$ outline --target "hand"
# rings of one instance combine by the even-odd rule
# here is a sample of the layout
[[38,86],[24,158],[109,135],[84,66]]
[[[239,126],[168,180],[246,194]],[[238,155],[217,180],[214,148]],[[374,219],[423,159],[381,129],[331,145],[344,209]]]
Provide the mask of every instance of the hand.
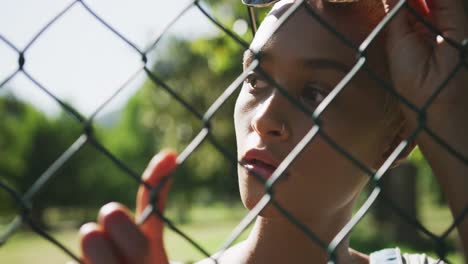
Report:
[[[164,223],[155,215],[150,216],[142,225],[138,226],[135,222],[128,209],[122,205],[117,203],[109,203],[101,208],[99,214],[97,223],[88,223],[82,226],[80,230],[80,240],[83,262],[87,264],[99,264],[103,263],[107,264],[120,263],[165,264],[169,263],[165,250],[162,236]],[[154,157],[146,169],[143,175],[143,181],[154,187],[160,182],[162,178],[170,173],[176,166],[176,154],[169,151],[163,151]],[[136,219],[140,216],[149,201],[150,193],[144,186],[140,186],[137,196],[136,209]],[[159,196],[158,207],[161,213],[164,209],[170,185],[168,181],[161,191]]]
[[[422,107],[427,100],[453,71],[460,62],[461,51],[455,48],[446,41],[438,42],[435,35],[404,8],[403,8],[389,25],[387,49],[391,74],[395,89],[407,99],[418,107]],[[427,0],[429,9],[420,0],[409,2],[420,14],[425,15],[429,23],[442,32],[444,36],[453,40],[461,46],[461,41],[468,38],[468,19],[460,0]],[[468,59],[465,50],[465,64],[451,80],[436,98],[430,108],[436,114],[440,111],[446,111],[466,105],[468,100],[468,71],[466,66]],[[415,113],[405,106],[401,108],[409,121],[414,122],[413,126],[417,125],[417,119]],[[390,5],[394,6],[400,1],[390,0]]]

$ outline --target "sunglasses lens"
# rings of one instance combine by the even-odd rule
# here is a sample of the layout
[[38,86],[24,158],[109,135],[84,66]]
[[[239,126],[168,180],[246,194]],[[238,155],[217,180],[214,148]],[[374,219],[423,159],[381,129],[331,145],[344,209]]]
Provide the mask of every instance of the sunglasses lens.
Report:
[[262,7],[271,5],[279,0],[242,0],[243,4],[247,5],[248,6],[258,7]]

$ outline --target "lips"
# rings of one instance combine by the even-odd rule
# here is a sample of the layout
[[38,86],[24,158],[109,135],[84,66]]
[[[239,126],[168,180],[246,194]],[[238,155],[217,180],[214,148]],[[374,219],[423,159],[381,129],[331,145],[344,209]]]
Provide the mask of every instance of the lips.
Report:
[[253,176],[261,176],[264,180],[268,180],[279,165],[279,162],[275,159],[271,153],[265,150],[253,149],[248,150],[240,161],[243,166],[251,175],[254,174]]

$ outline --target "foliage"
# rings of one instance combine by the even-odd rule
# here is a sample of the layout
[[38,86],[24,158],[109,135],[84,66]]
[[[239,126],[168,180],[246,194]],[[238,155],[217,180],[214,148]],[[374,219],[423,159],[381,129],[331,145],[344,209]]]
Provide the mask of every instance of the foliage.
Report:
[[435,202],[441,205],[446,205],[443,194],[440,189],[435,176],[428,162],[422,154],[420,149],[416,148],[409,156],[409,160],[414,164],[415,164],[418,169],[418,176],[419,182],[418,187],[418,191],[425,194],[425,198],[429,198],[429,202]]
[[[19,187],[20,183],[16,179],[25,172],[27,164],[27,157],[32,150],[32,143],[33,139],[30,135],[34,135],[39,131],[46,120],[44,116],[28,105],[21,103],[11,95],[7,95],[4,97],[0,98],[0,118],[3,122],[0,122],[0,175],[2,180],[13,187]],[[0,203],[0,207],[2,210],[12,209],[13,204]],[[0,192],[1,201],[8,201],[6,193]]]
[[[12,96],[0,97],[0,116],[3,121],[0,130],[0,179],[10,186],[22,195],[26,194],[31,187],[39,178],[82,134],[82,125],[64,113],[55,118],[48,118],[29,105],[19,101]],[[69,159],[60,169],[32,199],[32,217],[42,224],[44,210],[50,207],[96,207],[102,205],[105,201],[122,193],[122,186],[128,186],[128,181],[116,181],[112,176],[116,174],[116,168],[88,144]],[[4,191],[0,191],[2,214],[10,214],[18,206]],[[124,202],[129,195],[123,197]]]

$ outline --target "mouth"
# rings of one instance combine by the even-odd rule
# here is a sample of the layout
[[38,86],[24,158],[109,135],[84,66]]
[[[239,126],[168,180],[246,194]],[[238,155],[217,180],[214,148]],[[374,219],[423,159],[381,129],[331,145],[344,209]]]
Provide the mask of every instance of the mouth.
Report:
[[246,154],[240,163],[247,171],[250,176],[260,177],[264,180],[268,180],[272,176],[274,172],[279,166],[279,162],[276,162],[267,152],[259,150],[249,150]]
[[250,160],[243,162],[243,167],[247,170],[249,174],[252,174],[252,176],[259,176],[266,180],[270,178],[275,170],[277,168],[260,160],[255,159],[251,160]]

